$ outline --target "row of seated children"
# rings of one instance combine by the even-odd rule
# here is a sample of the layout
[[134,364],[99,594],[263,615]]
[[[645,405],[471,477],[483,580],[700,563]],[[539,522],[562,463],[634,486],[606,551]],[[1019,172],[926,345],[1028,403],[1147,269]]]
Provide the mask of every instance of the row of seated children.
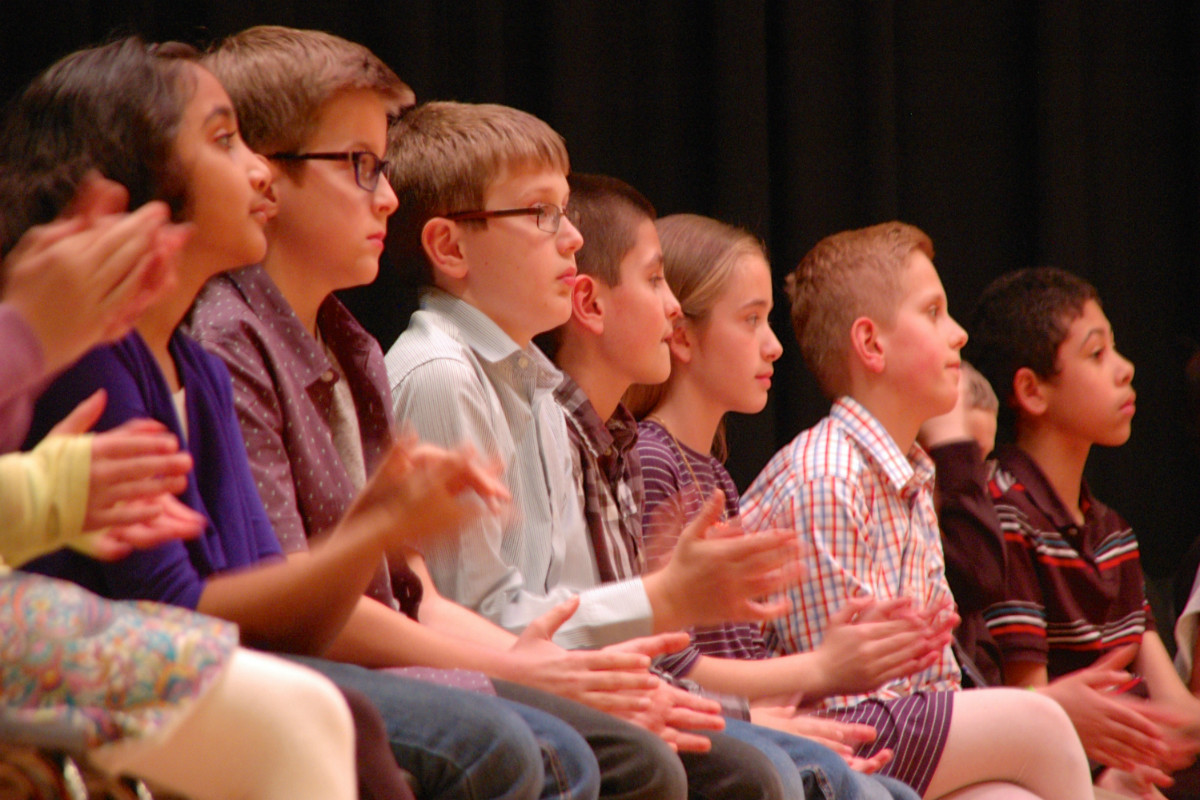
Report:
[[[596,179],[572,179],[561,140],[539,121],[510,109],[434,103],[406,113],[388,141],[388,113],[409,100],[399,80],[360,47],[314,33],[261,28],[232,38],[204,61],[233,95],[227,101],[210,73],[191,66],[209,141],[240,154],[235,118],[267,164],[243,166],[253,192],[206,184],[208,168],[192,170],[190,215],[207,256],[181,259],[181,287],[139,322],[138,333],[62,377],[38,410],[44,426],[97,384],[120,397],[120,411],[99,424],[155,414],[187,441],[199,476],[183,497],[213,522],[196,545],[168,545],[102,570],[78,556],[58,555],[39,566],[111,594],[152,597],[232,617],[258,645],[328,655],[303,662],[366,692],[384,712],[394,754],[413,773],[421,796],[450,795],[489,772],[465,769],[448,780],[430,765],[428,727],[460,747],[493,747],[475,758],[524,772],[495,795],[652,796],[710,796],[910,797],[911,788],[864,774],[877,768],[903,778],[928,797],[1083,797],[1090,781],[1077,738],[1059,707],[1038,695],[998,691],[959,693],[946,630],[952,625],[924,468],[901,505],[878,493],[894,515],[891,541],[866,526],[859,533],[880,546],[847,558],[839,538],[857,534],[834,520],[853,517],[840,475],[790,477],[752,519],[769,535],[738,536],[734,490],[718,464],[701,456],[725,411],[761,409],[778,345],[764,324],[772,298],[762,248],[741,251],[683,312],[664,282],[652,208],[633,192]],[[813,346],[843,401],[901,472],[918,426],[952,400],[961,330],[949,319],[927,242],[903,226],[887,226],[866,244],[890,248],[866,300],[854,255],[835,252],[794,284],[804,320],[821,320]],[[645,426],[674,451],[678,488],[715,496],[673,515],[699,514],[659,560],[641,537],[643,502],[636,457],[617,463],[593,438],[612,428],[632,442],[618,400],[629,384],[659,381],[676,374]],[[387,359],[393,394],[383,388],[380,354],[330,293],[374,278],[388,215],[403,208],[389,236],[402,261],[426,269],[434,289]],[[448,452],[407,440],[390,451],[391,407],[426,440],[452,447],[466,441],[503,462],[516,511],[507,517],[459,502],[463,486],[491,498],[504,493],[470,450]],[[420,679],[501,695],[509,716],[475,698],[471,716],[455,717],[462,693],[446,689],[433,706],[409,680],[351,666],[473,667],[491,675],[425,670]],[[678,261],[704,276],[719,262],[723,236],[683,219],[678,230],[701,250]],[[753,630],[728,623],[773,620],[788,604],[752,600],[792,583],[794,611],[772,626],[768,640],[796,655],[777,659]],[[628,643],[629,637],[698,626],[695,649],[665,662],[658,678],[641,672],[650,656],[679,650],[686,640],[668,633]],[[825,529],[796,517],[803,509],[766,510],[820,488],[827,492]],[[235,387],[175,329],[207,280],[188,328],[228,363]],[[564,385],[530,339],[564,324],[557,337],[558,363],[576,383]],[[792,547],[797,532],[812,540],[809,578],[797,582]],[[709,704],[679,687],[715,689],[733,716],[722,722]],[[541,748],[519,754],[499,728],[534,733]],[[272,557],[281,547],[294,553],[281,564],[221,575]],[[223,192],[246,202],[231,220],[228,203],[199,203]],[[258,247],[247,217],[265,225],[265,257]],[[819,719],[794,713],[828,695]],[[247,443],[248,465],[230,423],[234,413]],[[569,646],[613,645],[598,651],[562,651],[549,637]],[[169,387],[188,387],[177,416]],[[386,149],[395,193],[380,177]],[[696,727],[725,727],[726,735],[696,736]],[[1016,720],[1039,720],[1034,733],[1017,730]],[[496,715],[484,736],[480,718],[490,707]],[[792,734],[824,738],[833,751]]]

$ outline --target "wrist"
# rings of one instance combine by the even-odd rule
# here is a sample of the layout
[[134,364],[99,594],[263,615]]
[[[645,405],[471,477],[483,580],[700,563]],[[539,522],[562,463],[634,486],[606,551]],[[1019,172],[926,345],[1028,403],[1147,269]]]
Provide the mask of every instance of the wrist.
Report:
[[667,567],[657,572],[643,577],[642,582],[652,611],[653,631],[657,633],[680,630],[688,627],[676,604]]

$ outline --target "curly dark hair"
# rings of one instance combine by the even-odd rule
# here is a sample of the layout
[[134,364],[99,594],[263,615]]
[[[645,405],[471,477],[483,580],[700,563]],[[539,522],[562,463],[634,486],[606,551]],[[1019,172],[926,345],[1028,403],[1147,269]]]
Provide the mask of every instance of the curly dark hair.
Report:
[[969,340],[962,353],[992,385],[1000,400],[998,431],[1003,440],[1010,441],[1015,434],[1016,410],[1012,401],[1013,381],[1018,369],[1028,368],[1041,378],[1049,378],[1057,372],[1058,349],[1067,336],[1071,323],[1082,314],[1084,305],[1090,300],[1099,303],[1098,293],[1091,284],[1079,277],[1059,268],[1042,267],[1024,269],[1001,276],[988,285],[982,293],[967,325]]
[[51,221],[70,203],[83,177],[93,169],[126,187],[131,209],[154,199],[166,201],[176,219],[182,218],[187,202],[186,182],[174,154],[174,142],[184,109],[195,84],[184,63],[199,55],[191,46],[174,43],[154,46],[132,37],[70,54],[47,69],[10,105],[0,128],[0,254],[7,254],[29,227]]

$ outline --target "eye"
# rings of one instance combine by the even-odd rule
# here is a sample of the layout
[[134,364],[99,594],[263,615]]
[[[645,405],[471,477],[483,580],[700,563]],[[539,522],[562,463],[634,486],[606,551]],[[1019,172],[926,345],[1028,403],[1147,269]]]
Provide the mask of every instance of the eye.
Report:
[[234,148],[238,135],[237,130],[220,133],[215,137],[215,141],[220,148],[230,150]]
[[761,318],[761,317],[758,313],[754,313],[747,316],[746,321],[752,326],[757,326]]

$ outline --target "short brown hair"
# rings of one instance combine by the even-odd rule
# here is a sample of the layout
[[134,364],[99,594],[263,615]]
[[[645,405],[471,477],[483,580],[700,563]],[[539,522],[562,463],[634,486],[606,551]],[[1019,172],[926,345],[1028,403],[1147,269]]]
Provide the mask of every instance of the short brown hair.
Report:
[[645,220],[653,221],[657,215],[653,205],[630,185],[610,176],[573,173],[567,177],[570,189],[569,216],[584,238],[585,244],[576,254],[576,262],[579,273],[596,277],[610,287],[620,284],[620,263],[636,242],[636,231],[638,224]]
[[382,96],[392,118],[416,100],[411,89],[385,64],[366,47],[325,32],[274,26],[255,26],[227,38],[205,55],[201,63],[220,80],[234,103],[242,136],[253,151],[296,152],[308,142],[317,126],[321,107],[338,93],[353,89],[367,89]]
[[978,410],[996,413],[999,408],[999,403],[996,393],[988,380],[966,360],[961,360],[961,379],[967,381],[967,409],[972,410]]
[[427,220],[454,212],[482,209],[487,190],[505,169],[539,165],[568,174],[571,168],[563,138],[539,118],[525,112],[501,105],[429,102],[405,111],[391,131],[387,159],[392,163],[388,176],[400,204],[389,225],[388,250],[398,267],[415,272],[426,284],[434,282],[421,242],[421,232]]
[[890,324],[901,298],[901,279],[908,256],[917,249],[932,259],[934,250],[930,237],[914,226],[895,221],[843,232],[822,239],[802,260],[786,281],[785,289],[790,301],[793,327],[805,362],[826,395],[833,399],[849,391],[849,333],[854,320],[866,315],[881,324]]

